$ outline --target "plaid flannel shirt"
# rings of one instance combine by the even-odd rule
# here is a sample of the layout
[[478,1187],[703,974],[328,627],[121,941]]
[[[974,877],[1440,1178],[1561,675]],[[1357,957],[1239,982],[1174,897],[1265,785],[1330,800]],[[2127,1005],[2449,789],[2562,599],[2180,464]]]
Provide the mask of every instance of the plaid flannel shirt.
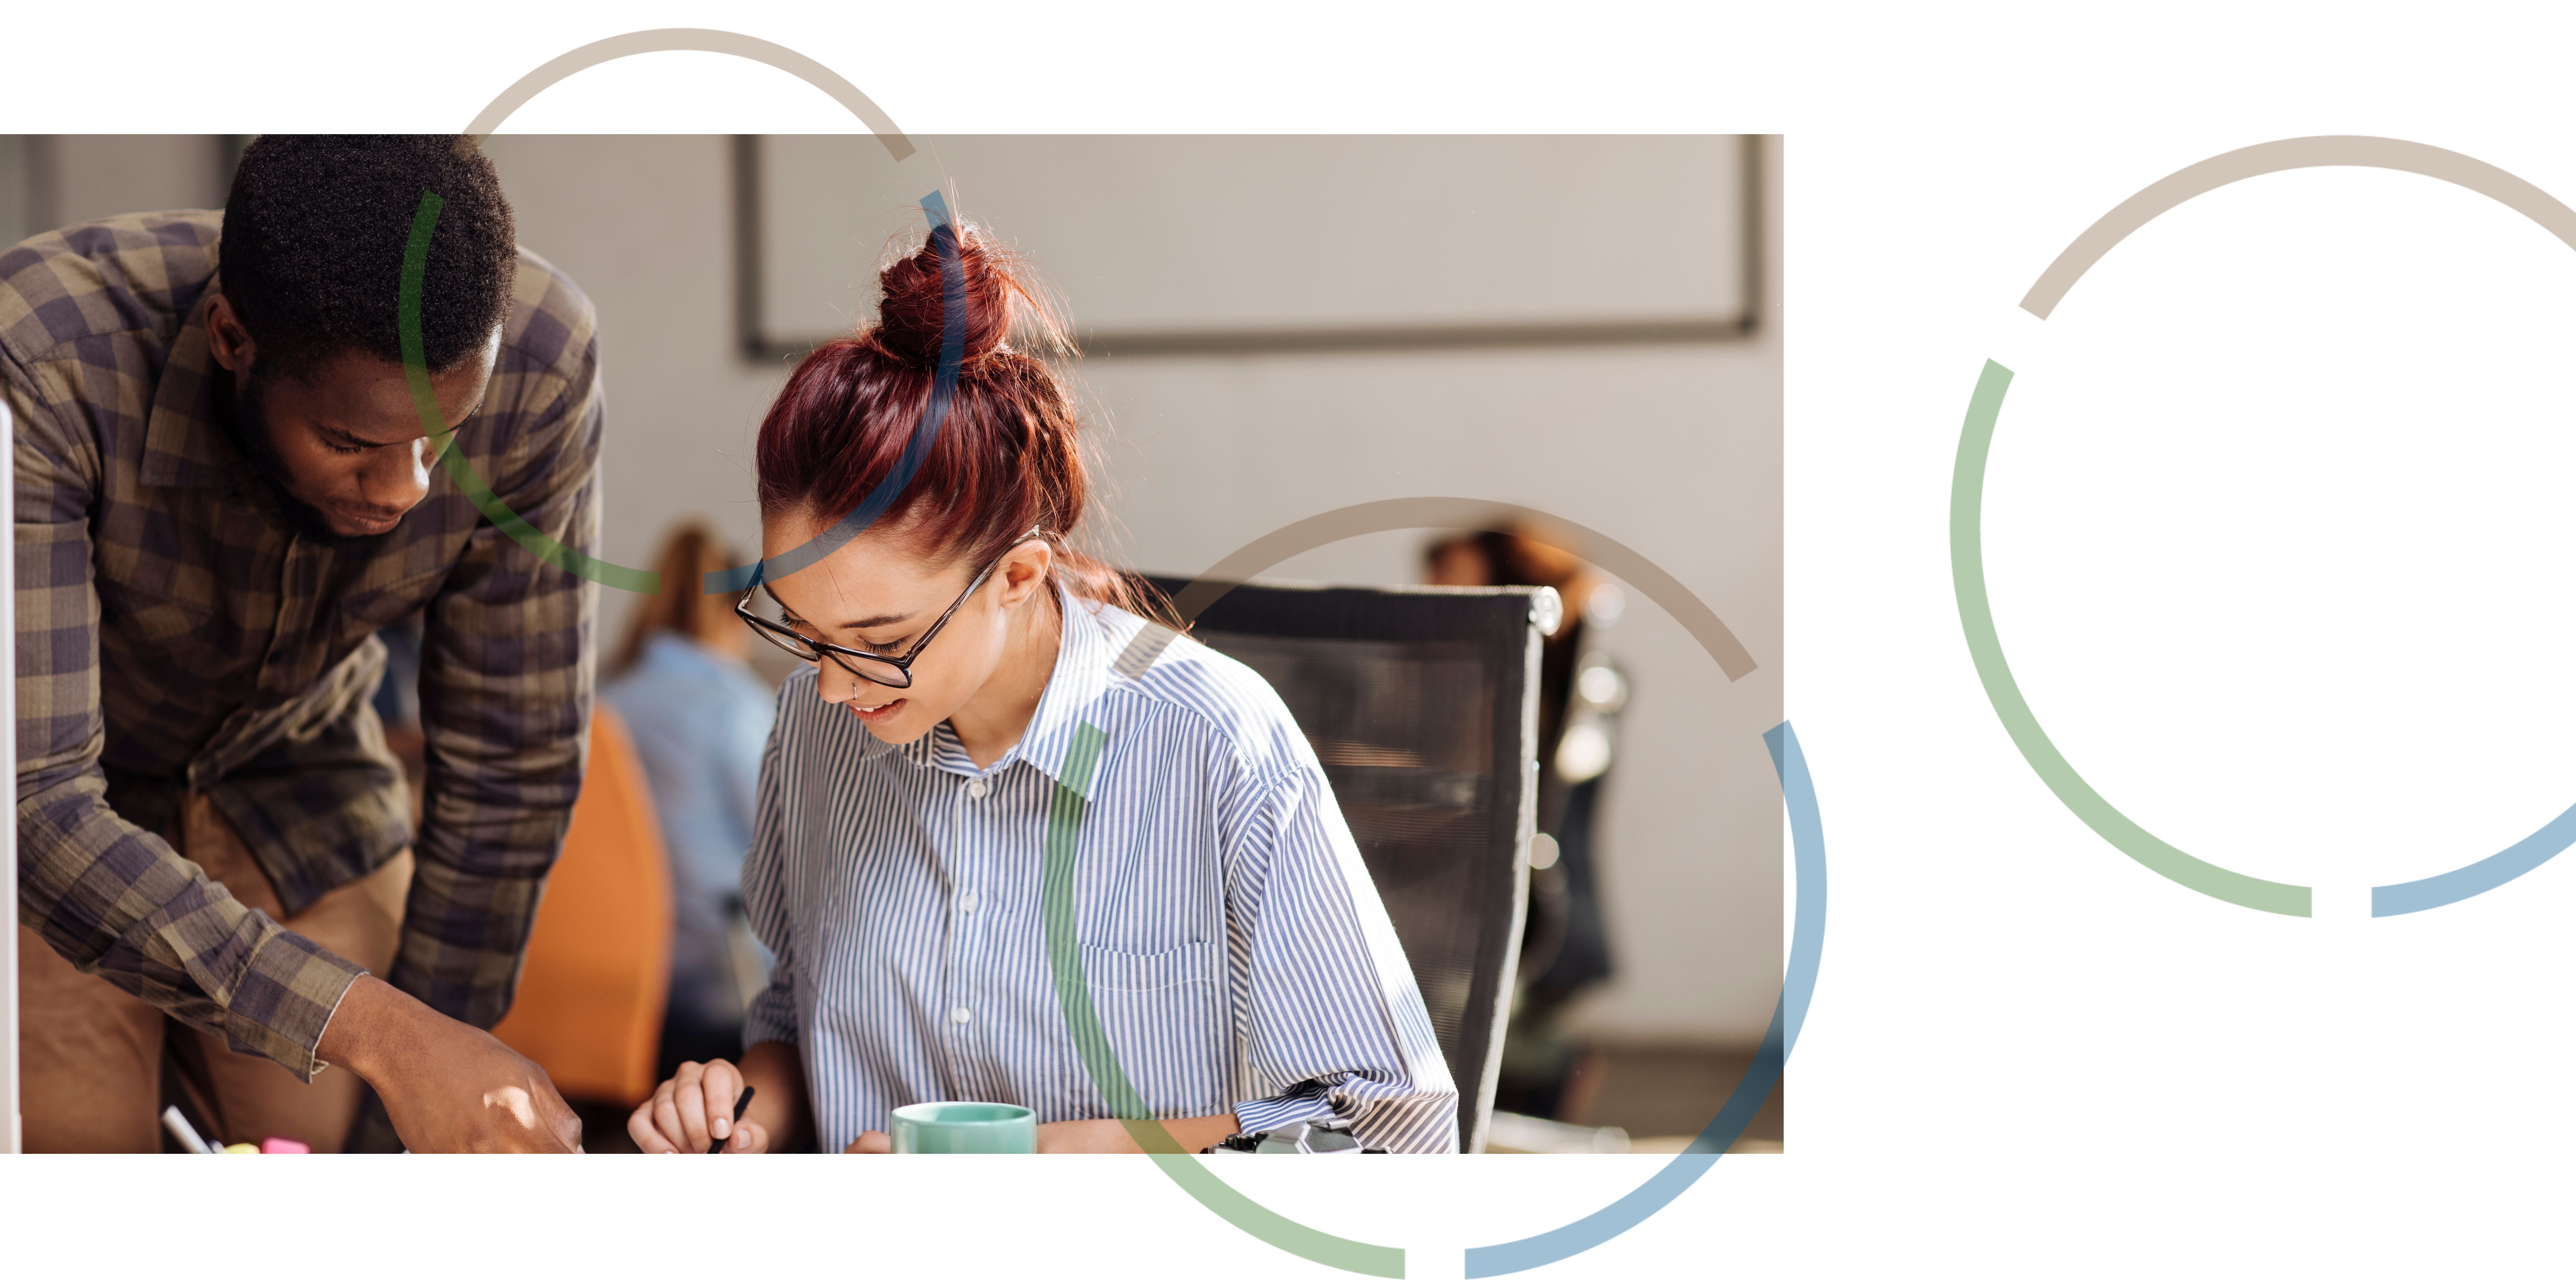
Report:
[[[508,1009],[544,876],[559,850],[581,778],[591,693],[595,586],[541,559],[486,521],[445,472],[390,535],[323,544],[299,536],[224,428],[204,318],[217,278],[220,211],[132,215],[58,230],[0,251],[0,388],[15,413],[19,922],[72,962],[307,1079],[324,1066],[313,1052],[340,997],[362,970],[234,899],[168,845],[185,792],[207,793],[270,878],[288,915],[413,846],[417,865],[391,982],[449,1016],[487,1027]],[[596,549],[602,408],[592,307],[568,279],[523,251],[497,371],[454,443],[502,500],[538,530],[576,551]],[[421,713],[428,740],[424,822],[415,840],[406,788],[369,702],[386,658],[374,631],[425,607]]]

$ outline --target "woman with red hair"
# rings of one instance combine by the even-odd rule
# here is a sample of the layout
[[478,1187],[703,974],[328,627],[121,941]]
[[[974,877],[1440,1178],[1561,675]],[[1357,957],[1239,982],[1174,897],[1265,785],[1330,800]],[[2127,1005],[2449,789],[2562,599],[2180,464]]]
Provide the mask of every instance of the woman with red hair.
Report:
[[[1184,1149],[1315,1119],[1341,1119],[1365,1147],[1395,1152],[1455,1151],[1457,1098],[1414,979],[1312,749],[1266,682],[1159,620],[1169,607],[1071,543],[1090,501],[1071,400],[1047,355],[1068,347],[1027,277],[986,235],[938,223],[927,244],[882,269],[879,321],[806,357],[764,420],[756,449],[766,565],[740,610],[767,641],[815,664],[787,680],[760,775],[756,837],[743,869],[744,904],[778,964],[746,1023],[743,1060],[684,1065],[629,1121],[646,1152],[803,1148],[884,1153],[893,1109],[931,1101],[1002,1101],[1035,1110],[1041,1152],[1138,1150],[1120,1116],[1154,1117]],[[1118,1073],[1082,1058],[1051,966],[1046,883],[1050,828],[1070,829],[1069,921],[1058,921]],[[744,1086],[758,1091],[741,1123],[728,1120]]]

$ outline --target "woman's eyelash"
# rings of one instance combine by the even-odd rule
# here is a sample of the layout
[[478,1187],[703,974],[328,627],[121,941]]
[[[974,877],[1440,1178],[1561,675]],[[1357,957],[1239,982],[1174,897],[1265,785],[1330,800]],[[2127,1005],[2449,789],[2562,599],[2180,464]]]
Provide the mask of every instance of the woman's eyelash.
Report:
[[[854,645],[863,651],[892,654],[911,638],[906,635],[885,643],[879,643],[861,639]],[[812,638],[817,637],[812,624],[791,613],[781,612],[779,619],[780,623],[799,634]]]
[[353,446],[336,441],[324,439],[324,446],[330,451],[336,454],[347,455],[363,454],[369,448],[361,446]]

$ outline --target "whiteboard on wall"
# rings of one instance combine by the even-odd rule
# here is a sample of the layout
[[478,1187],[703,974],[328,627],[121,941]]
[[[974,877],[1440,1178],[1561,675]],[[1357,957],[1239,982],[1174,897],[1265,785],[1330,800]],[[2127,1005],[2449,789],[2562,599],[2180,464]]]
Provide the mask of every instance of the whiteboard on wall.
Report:
[[870,135],[740,137],[734,144],[741,329],[749,352],[770,359],[863,325],[873,309],[876,267],[888,252],[919,245],[926,224],[919,203],[935,184],[960,217],[983,225],[1026,256],[1066,305],[1089,354],[1108,356],[1455,345],[1728,340],[1751,330],[1758,298],[1758,139],[1733,136],[929,136],[901,163]]

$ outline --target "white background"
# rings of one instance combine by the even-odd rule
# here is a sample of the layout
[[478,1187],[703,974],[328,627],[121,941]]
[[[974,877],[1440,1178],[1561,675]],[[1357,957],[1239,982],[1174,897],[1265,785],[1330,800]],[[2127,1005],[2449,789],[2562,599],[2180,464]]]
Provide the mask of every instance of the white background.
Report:
[[[2277,175],[2180,209],[2122,245],[2043,326],[2011,307],[2056,252],[2111,205],[2176,168],[2237,146],[2314,132],[2386,134],[2454,148],[2576,197],[2565,33],[2522,13],[2182,5],[1937,14],[1929,8],[1696,10],[1398,11],[1383,5],[1111,12],[1063,5],[783,10],[640,4],[595,21],[471,2],[365,19],[317,7],[287,21],[189,9],[99,32],[96,15],[62,6],[13,15],[0,108],[12,130],[453,129],[525,69],[592,38],[653,25],[721,25],[790,43],[856,81],[909,130],[1779,130],[1788,134],[1788,697],[1819,782],[1834,879],[1824,970],[1802,1046],[1794,1153],[1732,1159],[1644,1227],[1523,1282],[2562,1282],[2566,1276],[2570,859],[2467,904],[2374,923],[2356,890],[2465,863],[2527,832],[2569,803],[2564,593],[2569,251],[2474,200],[2401,175]],[[3,1173],[11,1269],[500,1282],[936,1275],[943,1281],[1328,1282],[1203,1215],[1137,1158],[887,1171],[884,1164],[342,1159],[297,1164],[18,1158]],[[2068,816],[2017,757],[1970,671],[1947,575],[1948,476],[1970,388],[1989,357],[2023,371],[1997,433],[1989,522],[1999,628],[2043,721],[2099,789],[2168,840],[2259,876],[2320,883],[2320,917],[2294,921],[2216,903],[2147,874]],[[1474,1158],[1287,1174],[1247,1188],[1337,1232],[1416,1247],[1421,1278],[1455,1274],[1457,1246],[1530,1232],[1591,1210],[1652,1160]],[[530,106],[527,129],[826,130],[839,109],[766,69],[674,55],[594,72]]]

